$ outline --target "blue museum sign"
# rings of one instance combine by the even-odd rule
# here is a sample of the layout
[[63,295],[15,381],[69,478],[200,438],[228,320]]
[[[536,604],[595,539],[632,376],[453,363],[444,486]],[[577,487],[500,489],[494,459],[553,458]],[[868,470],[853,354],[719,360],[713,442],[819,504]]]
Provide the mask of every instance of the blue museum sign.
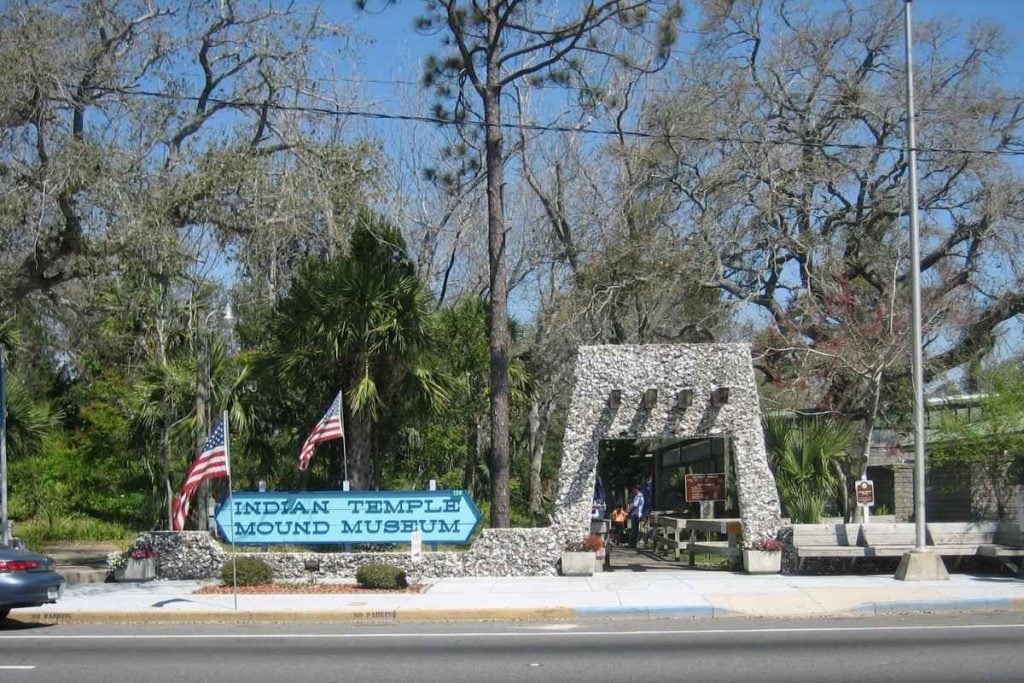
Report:
[[419,531],[425,543],[466,543],[482,516],[467,492],[458,490],[439,491],[365,491],[287,492],[234,492],[219,506],[215,518],[223,538],[230,542],[256,544],[308,544],[409,543],[413,532]]

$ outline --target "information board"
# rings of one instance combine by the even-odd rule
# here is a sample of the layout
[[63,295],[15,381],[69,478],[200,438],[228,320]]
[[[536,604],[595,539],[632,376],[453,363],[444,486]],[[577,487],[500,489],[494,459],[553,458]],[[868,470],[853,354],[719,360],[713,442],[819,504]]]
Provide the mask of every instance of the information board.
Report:
[[874,506],[875,502],[873,481],[869,480],[860,480],[855,483],[856,501],[857,505],[864,506]]
[[687,474],[684,479],[685,487],[685,498],[687,502],[716,501],[724,501],[726,497],[726,482],[724,473],[712,473],[710,474]]

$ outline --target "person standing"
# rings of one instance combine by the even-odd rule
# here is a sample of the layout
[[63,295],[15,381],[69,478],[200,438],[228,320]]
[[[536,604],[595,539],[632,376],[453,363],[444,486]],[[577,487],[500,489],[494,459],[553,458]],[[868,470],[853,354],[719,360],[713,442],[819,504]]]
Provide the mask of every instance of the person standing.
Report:
[[636,549],[638,545],[641,517],[642,518],[644,512],[645,500],[644,495],[637,485],[633,484],[630,489],[632,497],[629,508],[630,522],[631,526],[630,531],[630,548]]
[[615,545],[621,545],[625,538],[625,527],[628,516],[626,511],[622,506],[619,502],[611,514],[612,530],[612,538]]

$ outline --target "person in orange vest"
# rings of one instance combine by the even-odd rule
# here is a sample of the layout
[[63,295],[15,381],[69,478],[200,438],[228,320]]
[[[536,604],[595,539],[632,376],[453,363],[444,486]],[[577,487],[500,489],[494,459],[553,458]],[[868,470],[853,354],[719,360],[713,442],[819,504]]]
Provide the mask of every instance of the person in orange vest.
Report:
[[621,544],[625,529],[625,525],[627,518],[627,514],[620,503],[618,502],[610,517],[612,524],[612,537],[615,544]]

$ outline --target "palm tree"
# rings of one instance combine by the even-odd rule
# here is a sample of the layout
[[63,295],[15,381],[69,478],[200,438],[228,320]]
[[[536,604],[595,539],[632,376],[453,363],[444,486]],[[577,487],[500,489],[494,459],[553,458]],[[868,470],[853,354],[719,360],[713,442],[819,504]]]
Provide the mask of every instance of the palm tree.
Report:
[[[175,481],[181,479],[195,456],[196,434],[202,425],[208,424],[206,416],[199,416],[196,411],[198,364],[203,361],[195,355],[191,354],[160,362],[150,362],[137,385],[134,406],[134,441],[140,453],[160,452],[160,460],[155,462],[146,457],[146,464],[155,484],[159,482],[168,524]],[[223,342],[214,338],[209,347],[210,392],[209,409],[215,423],[221,410],[228,410],[233,444],[244,443],[243,439],[253,418],[253,408],[243,390],[249,376],[249,369],[243,361],[236,363],[229,355]],[[233,464],[237,464],[238,449],[236,444],[232,449]],[[199,513],[201,505],[194,508]]]
[[[447,383],[437,370],[432,300],[418,280],[399,231],[366,211],[357,218],[348,256],[327,261],[313,260],[304,264],[289,293],[276,308],[270,324],[270,342],[260,364],[274,382],[293,388],[290,400],[297,403],[297,413],[303,420],[296,433],[301,439],[340,386],[346,391],[345,420],[349,479],[354,489],[368,488],[372,479],[371,468],[379,439],[376,428],[398,396],[419,398],[436,409],[447,401]],[[335,448],[329,476],[333,480],[341,473]]]
[[764,421],[766,444],[783,505],[795,523],[818,523],[823,514],[826,504],[838,493],[843,481],[838,475],[838,464],[853,445],[853,431],[847,423],[817,418],[806,419],[769,414]]
[[[60,426],[61,414],[53,409],[52,405],[44,399],[36,399],[25,385],[12,373],[7,373],[6,378],[6,438],[10,454],[15,457],[32,455],[40,451],[46,439],[56,433]],[[17,347],[20,336],[12,318],[0,322],[0,345],[6,351]],[[5,365],[9,363],[10,357],[6,356]]]

